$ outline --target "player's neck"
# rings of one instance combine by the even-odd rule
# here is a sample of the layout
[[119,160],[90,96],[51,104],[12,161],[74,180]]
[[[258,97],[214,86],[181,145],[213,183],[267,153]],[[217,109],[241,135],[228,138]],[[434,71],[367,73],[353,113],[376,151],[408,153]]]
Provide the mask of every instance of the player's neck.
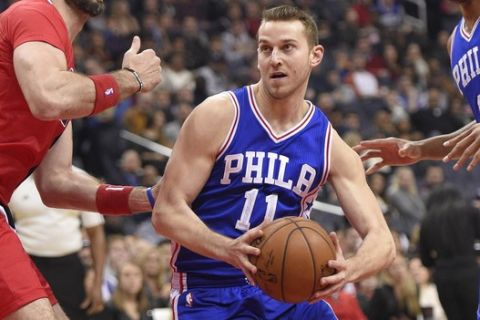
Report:
[[62,17],[67,27],[67,32],[68,30],[69,37],[72,42],[81,30],[89,17],[88,15],[78,10],[76,10],[71,7],[63,0],[54,0],[53,4],[56,8]]
[[480,4],[476,1],[471,1],[471,2],[464,4],[460,6],[462,14],[463,17],[465,21],[464,25],[465,31],[470,32],[473,28],[473,27],[480,16]]
[[262,114],[276,132],[279,133],[286,131],[300,122],[305,116],[309,108],[309,104],[306,103],[304,99],[306,89],[301,88],[295,93],[280,99],[272,97],[267,91],[263,85],[260,82],[253,86],[254,97]]

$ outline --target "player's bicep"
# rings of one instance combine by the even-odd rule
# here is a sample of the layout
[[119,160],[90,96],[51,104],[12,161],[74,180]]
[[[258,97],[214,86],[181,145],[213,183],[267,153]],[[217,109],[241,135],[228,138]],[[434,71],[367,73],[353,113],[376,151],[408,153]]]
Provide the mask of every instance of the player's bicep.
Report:
[[[172,199],[175,201],[186,201],[189,205],[195,199],[208,179],[210,175],[220,148],[224,141],[233,118],[233,109],[229,106],[229,102],[224,99],[216,98],[212,100],[208,100],[201,105],[197,107],[187,119],[183,125],[169,161],[162,182],[162,189],[160,196],[167,196],[173,191],[178,198]],[[165,194],[161,195],[163,190],[165,190]]]
[[179,197],[174,199],[169,198],[169,201],[186,201],[189,205],[200,191],[207,179],[213,166],[213,162],[209,151],[209,147],[196,137],[195,130],[187,120],[184,125],[176,142],[171,157],[166,166],[165,174],[162,179],[162,190],[160,193],[161,196],[172,196]]
[[45,42],[26,42],[15,48],[13,58],[15,73],[22,91],[29,106],[34,115],[39,112],[36,109],[48,103],[51,92],[55,90],[55,83],[51,83],[52,76],[61,71],[66,71],[67,67],[65,55],[61,50]]
[[333,131],[333,135],[331,161],[332,165],[329,177],[329,181],[333,186],[346,217],[355,229],[364,237],[370,229],[377,226],[381,218],[381,211],[375,198],[366,181],[365,175],[362,163],[358,155],[338,136],[337,132]]

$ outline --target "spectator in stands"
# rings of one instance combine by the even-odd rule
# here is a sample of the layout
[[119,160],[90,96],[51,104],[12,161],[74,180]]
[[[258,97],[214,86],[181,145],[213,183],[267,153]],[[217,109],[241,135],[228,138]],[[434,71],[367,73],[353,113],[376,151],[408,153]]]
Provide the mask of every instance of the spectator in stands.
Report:
[[414,279],[408,271],[407,261],[404,256],[397,254],[393,264],[383,273],[381,285],[375,290],[369,306],[369,312],[367,315],[369,320],[389,320],[393,319],[416,320],[421,311],[418,301],[418,291]]
[[399,231],[410,237],[413,230],[419,224],[425,213],[425,207],[419,195],[414,174],[411,168],[407,167],[402,167],[396,169],[392,178],[392,182],[387,192],[387,198],[391,206],[396,211],[392,214],[398,213],[398,216],[392,216],[391,222],[394,228]]
[[169,91],[175,93],[181,89],[186,88],[193,90],[195,86],[194,75],[192,71],[186,69],[185,64],[185,53],[182,51],[176,51],[171,53],[167,61],[168,63],[164,69],[163,74],[163,81],[160,87]]
[[121,266],[132,258],[127,248],[124,236],[118,235],[113,235],[108,237],[107,242],[107,258],[105,268],[104,277],[104,281],[102,287],[102,293],[104,301],[109,301],[118,284],[118,280],[117,276]]
[[437,287],[441,303],[449,320],[463,320],[476,319],[476,313],[478,298],[479,269],[476,259],[476,253],[474,249],[474,241],[480,237],[480,212],[471,206],[464,200],[460,191],[450,186],[441,186],[432,193],[427,202],[427,213],[421,224],[419,248],[423,265],[434,270],[433,279]]
[[409,265],[409,270],[415,280],[419,291],[419,304],[421,308],[423,317],[424,319],[439,320],[447,320],[443,309],[440,302],[437,289],[434,283],[431,282],[429,270],[423,266],[421,262],[420,258],[416,257],[410,260]]
[[163,261],[158,247],[151,247],[144,252],[139,258],[138,260],[143,272],[145,280],[144,281],[144,290],[147,296],[149,303],[149,305],[158,308],[168,307],[169,303],[170,285],[169,281],[164,280],[169,277],[165,274],[166,266],[162,266]]
[[142,134],[146,128],[148,123],[151,111],[155,108],[155,96],[153,92],[145,92],[147,93],[142,93],[136,96],[136,100],[134,104],[125,112],[124,119],[125,129],[133,133],[138,134]]
[[140,30],[140,26],[135,16],[131,14],[129,0],[118,0],[112,2],[111,10],[106,20],[107,29],[106,38],[106,47],[110,53],[114,61],[117,61],[129,46],[129,42],[133,35],[138,34]]
[[132,261],[128,261],[119,268],[118,279],[118,284],[112,296],[111,301],[108,306],[108,312],[110,315],[110,319],[117,320],[144,320],[151,319],[151,316],[147,316],[147,311],[152,309],[155,306],[149,306],[147,296],[144,290],[144,280],[141,267]]
[[420,195],[423,201],[426,202],[430,195],[432,191],[436,188],[441,186],[445,183],[444,168],[440,164],[436,163],[432,163],[426,167],[425,172],[423,179],[422,187],[420,189]]
[[428,89],[426,107],[412,113],[411,118],[412,124],[415,129],[421,132],[426,137],[430,137],[435,135],[448,133],[459,129],[462,125],[462,123],[458,123],[455,118],[448,113],[446,107],[442,108],[442,104],[445,104],[445,98],[438,88],[432,87]]

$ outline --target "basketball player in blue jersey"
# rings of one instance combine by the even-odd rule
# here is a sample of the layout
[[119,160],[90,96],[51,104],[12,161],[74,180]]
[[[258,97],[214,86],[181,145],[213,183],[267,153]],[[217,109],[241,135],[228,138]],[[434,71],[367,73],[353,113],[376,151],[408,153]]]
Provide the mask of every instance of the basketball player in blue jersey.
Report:
[[[281,6],[265,11],[258,33],[258,63],[261,79],[258,83],[208,98],[194,110],[183,126],[162,180],[152,218],[156,230],[173,240],[171,262],[173,270],[171,299],[175,319],[337,319],[330,307],[322,298],[339,290],[347,283],[372,275],[390,264],[394,257],[394,245],[391,235],[375,198],[367,185],[361,161],[357,154],[342,141],[320,109],[304,99],[311,70],[321,63],[324,49],[318,42],[317,27],[313,18],[295,7]],[[337,249],[337,259],[329,262],[329,266],[336,269],[336,274],[322,279],[324,289],[313,294],[309,302],[297,304],[282,303],[269,297],[245,278],[251,280],[256,268],[249,263],[246,253],[259,254],[248,243],[260,234],[258,227],[262,222],[288,216],[301,216],[308,218],[312,204],[320,188],[327,182],[331,183],[337,194],[347,218],[364,240],[356,255],[345,261],[335,234],[331,235]],[[243,249],[233,252],[230,248],[232,239],[236,239],[237,249],[244,245]]]
[[[382,159],[367,169],[366,173],[370,174],[376,172],[385,166],[391,166],[410,165],[422,160],[442,160],[446,162],[453,160],[457,160],[452,169],[458,170],[471,159],[467,166],[467,171],[472,171],[480,160],[480,30],[478,26],[480,15],[480,0],[450,0],[459,4],[462,14],[462,18],[453,31],[448,42],[448,50],[451,61],[451,69],[453,78],[461,92],[470,105],[475,120],[462,128],[450,134],[441,135],[418,141],[410,141],[396,138],[376,139],[362,142],[353,148],[360,153],[363,161],[374,158]],[[480,320],[480,304],[477,313],[477,319]]]

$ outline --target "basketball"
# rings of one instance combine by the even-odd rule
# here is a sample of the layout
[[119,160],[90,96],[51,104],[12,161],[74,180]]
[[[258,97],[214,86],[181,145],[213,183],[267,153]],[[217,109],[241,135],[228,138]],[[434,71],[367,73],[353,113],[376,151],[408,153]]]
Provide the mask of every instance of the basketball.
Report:
[[335,248],[328,234],[319,224],[314,221],[298,217],[285,217],[274,221],[263,229],[264,235],[251,243],[262,251],[259,256],[251,256],[250,261],[258,268],[254,278],[258,286],[267,294],[277,300],[290,303],[298,303],[308,299],[321,288],[320,281],[322,277],[331,275],[336,271],[327,266],[328,261],[336,259]]

